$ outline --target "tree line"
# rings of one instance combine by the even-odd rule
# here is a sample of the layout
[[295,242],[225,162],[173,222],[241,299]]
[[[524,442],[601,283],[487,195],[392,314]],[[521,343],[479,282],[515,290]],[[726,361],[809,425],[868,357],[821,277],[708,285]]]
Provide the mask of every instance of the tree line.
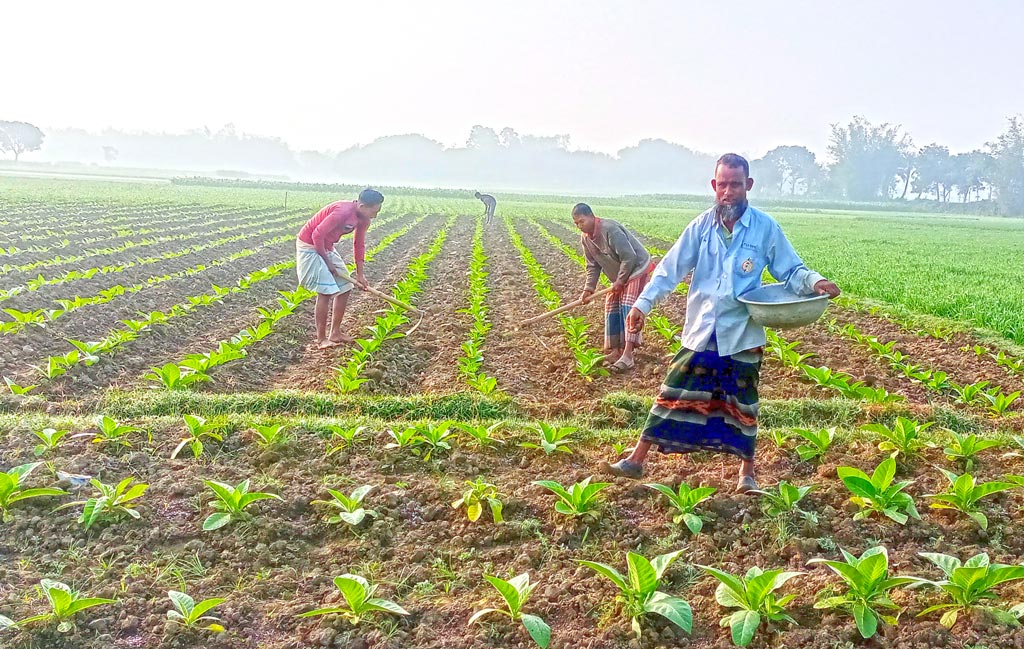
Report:
[[[179,134],[126,132],[110,129],[97,134],[78,129],[55,129],[46,134],[27,122],[0,122],[0,153],[11,153],[16,161],[25,153],[43,149],[36,159],[196,172],[225,177],[249,177],[321,182],[429,187],[474,187],[486,191],[588,192],[594,195],[708,193],[707,182],[715,157],[660,139],[645,139],[612,155],[572,148],[568,135],[540,136],[521,134],[507,127],[499,131],[481,125],[473,126],[465,145],[450,147],[419,134],[387,136],[337,152],[295,150],[279,139],[238,133],[231,124],[216,132],[202,129]],[[844,124],[832,125],[824,163],[803,145],[779,146],[751,163],[756,196],[859,202],[928,202],[943,208],[1024,216],[1024,117],[1010,117],[1003,133],[974,151],[952,154],[944,144],[932,143],[919,148],[900,126],[887,123],[874,124],[859,116]]]

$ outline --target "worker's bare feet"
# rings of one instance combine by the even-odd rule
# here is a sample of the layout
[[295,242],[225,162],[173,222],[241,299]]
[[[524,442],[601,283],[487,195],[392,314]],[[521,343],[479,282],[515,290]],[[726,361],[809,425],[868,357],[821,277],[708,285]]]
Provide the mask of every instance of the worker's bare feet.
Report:
[[355,339],[350,335],[341,333],[334,335],[330,336],[329,341],[335,345],[350,344],[354,343]]
[[337,342],[329,339],[327,340],[319,341],[317,344],[318,349],[324,350],[340,346],[345,343],[339,341]]

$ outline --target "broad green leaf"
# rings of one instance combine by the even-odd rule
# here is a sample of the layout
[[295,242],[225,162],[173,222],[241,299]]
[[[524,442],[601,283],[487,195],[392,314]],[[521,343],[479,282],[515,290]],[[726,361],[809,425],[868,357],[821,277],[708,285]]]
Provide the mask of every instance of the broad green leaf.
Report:
[[195,618],[203,615],[207,612],[224,602],[226,598],[211,598],[196,604],[192,614]]
[[177,609],[187,616],[190,615],[195,607],[195,603],[193,598],[183,592],[173,591],[168,591],[168,596]]
[[365,605],[365,610],[377,610],[403,616],[409,615],[408,611],[397,604],[388,600],[376,598],[366,600]]
[[654,569],[648,560],[640,554],[629,552],[627,554],[628,577],[633,590],[643,593],[649,593],[654,591],[657,587],[659,581]]
[[231,520],[231,514],[224,512],[216,512],[207,517],[204,521],[202,528],[205,531],[211,531],[222,527],[228,524]]
[[867,639],[872,637],[877,633],[878,620],[874,612],[869,608],[861,604],[857,604],[852,607],[852,611],[857,627],[863,638]]
[[696,535],[701,532],[703,525],[703,520],[697,515],[688,512],[681,515],[683,520],[683,521],[692,534]]
[[743,647],[749,645],[752,641],[761,620],[760,614],[755,611],[742,610],[734,612],[730,618],[731,635],[735,645]]
[[473,614],[468,621],[467,626],[471,626],[481,618],[488,614],[495,612],[503,613],[505,612],[494,608],[486,608],[478,611]]
[[538,616],[527,614],[523,614],[520,619],[529,634],[536,644],[542,649],[547,649],[550,643],[551,637],[551,630],[547,623]]
[[370,595],[370,587],[366,579],[358,575],[350,574],[345,574],[337,577],[333,580],[336,586],[341,592],[347,603],[354,611],[358,612],[367,600]]
[[689,634],[692,629],[692,611],[690,605],[681,598],[670,596],[657,590],[643,607],[646,612],[661,615],[681,628]]
[[520,594],[514,585],[500,578],[484,574],[484,578],[501,594],[513,615],[518,612],[522,604],[520,600]]
[[629,591],[629,585],[625,577],[611,566],[595,562],[583,560],[577,560],[580,564],[588,567],[609,579],[623,592]]

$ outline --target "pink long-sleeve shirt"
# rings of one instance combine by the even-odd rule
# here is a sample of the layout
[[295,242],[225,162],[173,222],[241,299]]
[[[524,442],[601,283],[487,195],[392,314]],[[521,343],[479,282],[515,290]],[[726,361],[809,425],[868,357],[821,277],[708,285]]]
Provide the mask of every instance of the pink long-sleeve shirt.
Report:
[[299,240],[314,246],[319,254],[327,261],[327,254],[343,235],[354,232],[353,250],[357,265],[361,267],[365,258],[365,237],[369,224],[369,220],[360,218],[356,208],[357,201],[336,201],[324,207],[302,227],[298,235]]

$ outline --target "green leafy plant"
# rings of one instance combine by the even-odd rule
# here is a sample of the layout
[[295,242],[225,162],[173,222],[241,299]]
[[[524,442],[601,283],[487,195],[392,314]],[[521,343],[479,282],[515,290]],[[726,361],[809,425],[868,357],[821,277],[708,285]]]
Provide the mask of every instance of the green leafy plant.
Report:
[[123,515],[127,515],[135,519],[140,519],[141,515],[135,508],[134,501],[141,497],[148,488],[147,484],[137,484],[130,486],[134,479],[130,477],[122,480],[116,485],[108,485],[92,478],[89,483],[98,491],[98,495],[85,500],[64,504],[53,511],[74,507],[83,506],[83,510],[78,520],[88,531],[95,523],[103,521],[115,521]]
[[496,589],[505,601],[507,609],[493,608],[485,608],[474,613],[470,618],[468,624],[472,625],[483,617],[492,613],[499,613],[507,616],[513,621],[521,621],[530,636],[541,649],[547,649],[551,639],[551,629],[543,619],[538,616],[524,613],[522,609],[536,585],[530,583],[529,573],[523,573],[506,581],[500,578],[489,575],[484,575],[485,579]]
[[193,371],[183,372],[179,366],[173,363],[168,363],[158,368],[151,368],[149,372],[144,378],[160,383],[163,387],[169,390],[179,390],[186,389],[194,384],[201,382],[209,381],[210,377],[203,372],[197,371]]
[[956,403],[973,404],[983,397],[984,393],[990,382],[988,381],[983,381],[972,384],[956,385],[950,387],[956,396]]
[[762,509],[766,515],[773,517],[796,514],[808,520],[817,521],[816,515],[810,512],[805,511],[798,506],[800,502],[814,487],[810,485],[799,487],[781,479],[774,490],[754,490],[749,493],[759,494],[762,498]]
[[504,421],[499,421],[487,426],[486,424],[458,423],[454,424],[456,428],[470,438],[477,447],[484,448],[497,444],[504,444],[504,441],[495,436],[495,432],[504,425]]
[[672,519],[675,524],[685,524],[692,534],[699,534],[703,527],[703,519],[693,512],[697,505],[707,499],[717,491],[712,487],[701,487],[693,488],[684,482],[680,482],[677,491],[666,485],[654,483],[644,485],[661,493],[668,499],[670,504],[676,511]]
[[961,435],[951,430],[953,440],[943,450],[948,460],[963,462],[967,472],[971,470],[978,454],[985,450],[1001,446],[1001,441],[992,439],[984,439],[974,434]]
[[214,494],[216,499],[208,503],[216,512],[208,516],[204,521],[202,527],[204,531],[214,530],[229,524],[233,520],[250,518],[245,508],[257,501],[271,499],[282,500],[278,495],[260,492],[249,492],[250,481],[247,479],[235,486],[220,482],[209,480],[203,481]]
[[1016,484],[1010,482],[994,481],[977,484],[975,477],[967,473],[963,475],[958,475],[950,471],[940,468],[940,470],[950,483],[950,489],[945,492],[924,496],[936,500],[929,507],[937,509],[952,509],[965,514],[978,524],[982,529],[987,530],[988,526],[987,517],[979,510],[978,503],[982,498],[992,494],[1016,488]]
[[681,554],[682,550],[660,555],[649,561],[642,555],[632,552],[627,552],[627,567],[628,575],[623,575],[612,566],[592,561],[578,561],[611,581],[620,589],[616,599],[621,605],[625,616],[630,619],[632,629],[638,639],[642,637],[641,621],[645,615],[652,614],[660,615],[688,633],[692,630],[692,611],[689,603],[678,597],[672,596],[658,590],[664,573],[674,560]]
[[367,430],[367,426],[363,426],[345,427],[337,425],[329,425],[325,427],[329,430],[331,435],[328,441],[328,449],[326,455],[330,456],[338,452],[351,447],[355,442],[356,438],[360,436]]
[[169,457],[174,460],[185,446],[189,446],[195,458],[199,457],[205,448],[203,439],[207,438],[222,442],[224,437],[218,432],[222,425],[219,421],[208,422],[205,418],[195,415],[185,414],[183,418],[188,433],[180,442]]
[[5,383],[12,394],[17,396],[21,396],[27,394],[39,386],[35,385],[30,385],[24,386],[20,385],[6,376],[4,378]]
[[364,485],[357,488],[348,496],[338,490],[326,489],[332,495],[332,500],[315,500],[310,504],[326,506],[336,511],[324,519],[329,524],[337,524],[343,522],[354,527],[360,525],[364,520],[366,516],[376,517],[378,515],[376,511],[364,509],[362,503],[366,495],[373,489],[373,485]]
[[287,426],[283,425],[254,425],[253,430],[257,438],[257,442],[259,446],[265,448],[285,443],[288,439],[286,431]]
[[785,606],[796,597],[793,593],[777,598],[775,592],[791,579],[805,573],[799,572],[790,572],[778,569],[764,571],[756,566],[749,569],[743,578],[738,577],[716,568],[700,565],[699,567],[719,581],[715,594],[717,602],[723,607],[739,609],[733,613],[722,618],[719,624],[723,627],[730,627],[733,643],[738,646],[746,646],[751,643],[763,619],[773,622],[787,622],[795,624],[795,620],[786,612]]
[[416,445],[426,447],[423,459],[428,462],[434,454],[451,450],[451,442],[455,437],[455,432],[451,429],[453,421],[442,421],[440,422],[428,422],[417,427],[417,438]]
[[989,412],[995,417],[1004,416],[1013,404],[1018,400],[1022,393],[1020,390],[1007,394],[1000,390],[993,392],[984,392],[983,395],[989,402]]
[[826,595],[824,591],[818,593],[818,601],[813,606],[817,609],[841,609],[852,616],[862,637],[866,639],[873,637],[877,632],[879,621],[893,626],[897,624],[900,608],[891,601],[889,593],[893,588],[916,583],[916,577],[890,577],[887,550],[884,546],[876,546],[865,551],[859,558],[841,549],[845,562],[816,558],[809,560],[810,564],[823,563],[841,577],[846,587],[846,592],[840,595]]
[[131,448],[131,443],[128,437],[131,433],[142,432],[142,429],[134,426],[121,424],[109,416],[104,415],[100,415],[96,417],[95,423],[98,429],[96,433],[85,433],[84,436],[93,436],[93,443],[102,444],[110,444],[125,448]]
[[45,428],[41,430],[34,430],[33,433],[42,442],[34,447],[34,454],[38,457],[57,448],[60,442],[70,431],[68,430],[60,430],[52,428]]
[[206,630],[220,633],[225,630],[217,617],[204,615],[226,600],[225,598],[210,598],[197,603],[192,597],[182,592],[170,590],[168,594],[174,608],[167,611],[166,615],[168,620],[185,628],[191,628],[200,627]]
[[870,477],[862,471],[853,467],[844,466],[837,469],[837,473],[849,491],[853,494],[850,500],[861,508],[854,516],[854,520],[861,520],[876,512],[881,514],[900,524],[905,524],[909,516],[919,520],[920,516],[917,511],[912,497],[902,491],[914,481],[907,480],[893,483],[897,464],[892,457],[888,457],[877,466]]
[[525,442],[518,445],[524,448],[543,449],[546,455],[550,455],[555,452],[562,452],[569,453],[573,452],[569,446],[571,442],[569,436],[577,430],[572,427],[561,427],[550,425],[544,422],[538,422],[534,425],[534,429],[540,436],[539,443]]
[[928,607],[920,613],[918,617],[939,611],[944,611],[939,622],[948,629],[955,625],[961,613],[967,613],[974,610],[983,611],[1002,623],[1016,626],[1019,608],[1009,611],[987,603],[1000,598],[994,588],[1003,584],[1024,579],[1024,566],[991,563],[988,555],[984,553],[975,555],[963,563],[956,557],[938,553],[920,553],[920,555],[940,568],[946,578],[938,581],[916,578],[917,582],[938,588],[947,595],[948,602]]
[[51,610],[45,613],[29,617],[18,622],[18,626],[25,626],[33,623],[54,621],[58,622],[58,631],[65,634],[75,628],[73,617],[78,613],[87,609],[102,605],[115,603],[116,600],[103,598],[85,597],[65,584],[49,579],[42,579],[39,587],[49,603]]
[[495,485],[485,482],[479,478],[475,481],[466,481],[467,488],[462,497],[452,503],[452,507],[456,509],[466,507],[468,520],[474,522],[481,516],[484,502],[488,505],[491,512],[493,523],[498,524],[503,523],[501,495]]
[[612,483],[591,483],[589,477],[567,488],[557,482],[549,480],[536,481],[532,483],[553,492],[560,499],[553,505],[557,512],[570,517],[595,516],[599,502],[598,493]]
[[932,426],[935,422],[927,422],[921,423],[898,415],[896,422],[891,428],[880,423],[869,424],[862,426],[862,430],[878,434],[883,440],[878,446],[879,450],[889,453],[894,458],[901,454],[905,457],[911,457],[917,455],[926,445],[927,441],[922,434],[926,430]]
[[392,429],[387,430],[389,435],[393,441],[388,443],[383,447],[386,449],[407,449],[415,447],[420,442],[419,430],[415,427],[407,427],[398,432]]
[[10,512],[11,506],[20,501],[38,497],[66,495],[63,490],[56,488],[38,488],[24,489],[22,484],[26,477],[42,464],[42,462],[36,462],[13,467],[5,472],[0,472],[0,521],[7,522],[10,518]]
[[808,461],[822,458],[832,444],[835,434],[835,428],[813,430],[809,429],[796,428],[792,431],[794,435],[798,436],[808,443],[798,445],[796,449],[799,456],[802,461]]
[[362,619],[375,612],[383,612],[403,616],[410,615],[407,611],[392,601],[373,597],[378,586],[369,584],[366,579],[358,575],[350,574],[344,574],[334,579],[335,586],[341,591],[347,605],[322,608],[304,613],[297,616],[303,618],[324,615],[339,615],[354,625],[358,625]]

